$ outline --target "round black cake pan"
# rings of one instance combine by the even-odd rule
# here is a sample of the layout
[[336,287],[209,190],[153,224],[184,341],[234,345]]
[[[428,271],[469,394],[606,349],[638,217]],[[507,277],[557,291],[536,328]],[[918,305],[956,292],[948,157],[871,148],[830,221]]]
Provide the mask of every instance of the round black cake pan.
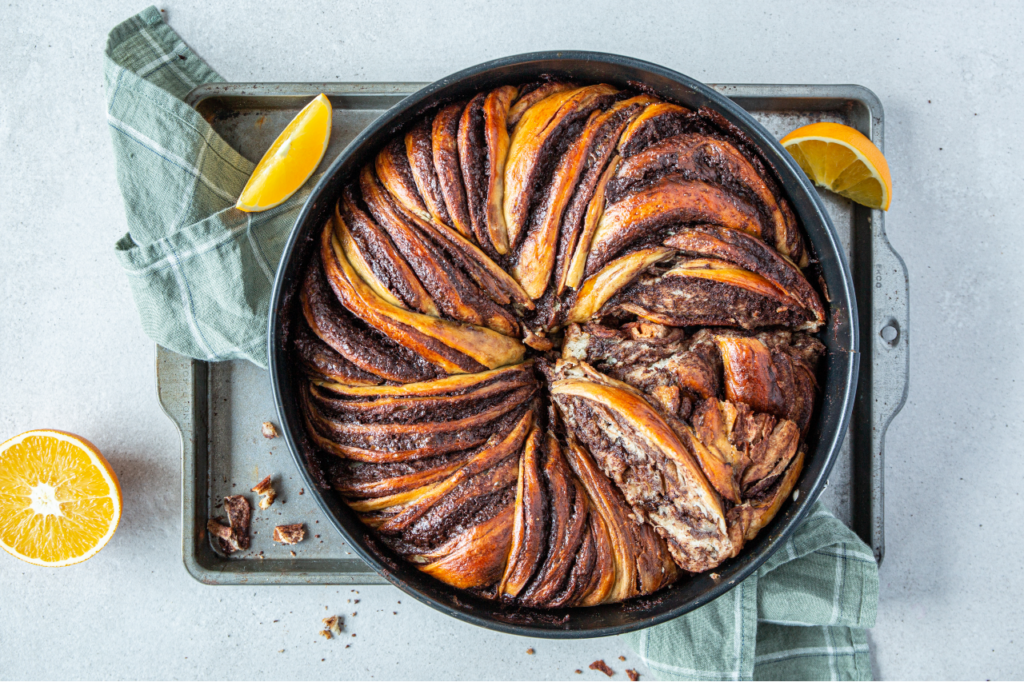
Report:
[[[733,101],[689,77],[657,65],[618,55],[570,51],[523,54],[480,64],[437,81],[400,102],[360,133],[333,162],[313,191],[298,218],[284,250],[272,294],[268,339],[272,388],[283,435],[305,482],[321,508],[354,551],[381,575],[413,597],[455,618],[507,633],[556,638],[596,637],[619,634],[655,625],[694,610],[729,591],[764,563],[798,527],[819,495],[838,456],[854,404],[859,359],[856,303],[850,268],[835,229],[815,189],[790,156],[766,130]],[[828,349],[821,377],[822,400],[808,440],[810,455],[794,494],[770,524],[737,557],[722,564],[715,572],[689,577],[651,596],[598,607],[548,610],[509,608],[449,587],[420,572],[380,545],[334,491],[324,487],[297,402],[299,372],[288,359],[285,344],[296,288],[319,233],[343,187],[397,131],[435,107],[499,85],[532,81],[543,75],[586,83],[604,82],[624,88],[642,88],[692,109],[708,107],[717,111],[763,152],[805,231],[816,273],[824,284],[828,322],[819,336]]]

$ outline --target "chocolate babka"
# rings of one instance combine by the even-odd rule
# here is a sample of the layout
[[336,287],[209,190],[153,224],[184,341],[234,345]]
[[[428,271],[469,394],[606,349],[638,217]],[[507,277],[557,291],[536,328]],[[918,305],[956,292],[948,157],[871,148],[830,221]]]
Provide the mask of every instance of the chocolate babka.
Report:
[[803,272],[810,258],[792,210],[762,153],[720,115],[609,86],[550,81],[505,86],[436,108],[393,138],[345,187],[320,234],[299,289],[288,344],[303,377],[297,399],[326,480],[383,544],[431,577],[481,596],[533,608],[591,606],[653,593],[684,576],[713,569],[738,553],[773,517],[794,489],[804,463],[817,392],[816,372],[825,348],[813,335],[825,323],[825,308]]

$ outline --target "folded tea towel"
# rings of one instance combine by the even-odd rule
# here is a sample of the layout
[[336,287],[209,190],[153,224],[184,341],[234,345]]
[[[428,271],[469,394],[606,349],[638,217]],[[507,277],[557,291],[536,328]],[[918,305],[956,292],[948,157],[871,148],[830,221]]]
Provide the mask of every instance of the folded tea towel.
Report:
[[657,679],[672,680],[861,680],[873,677],[866,630],[874,625],[878,595],[878,572],[875,557],[864,542],[817,501],[805,522],[759,570],[731,591],[691,613],[661,625],[623,636]]
[[[230,148],[183,99],[197,85],[221,80],[163,20],[159,11],[152,7],[114,28],[107,41],[105,71],[108,115],[129,231],[115,246],[126,271],[146,334],[162,345],[184,355],[208,360],[245,359],[266,367],[266,327],[271,287],[282,248],[313,181],[280,207],[251,215],[232,208],[255,165]],[[872,673],[865,629],[874,625],[878,589],[877,566],[869,547],[818,503],[804,524],[753,576],[710,604],[676,620],[623,637],[657,678],[669,679],[869,679]]]
[[180,354],[211,361],[243,358],[265,368],[267,364],[266,332],[271,287],[284,244],[315,179],[279,207],[260,213],[244,213],[232,207],[256,165],[233,150],[183,98],[199,84],[223,81],[167,25],[156,8],[151,7],[114,28],[109,35],[105,53],[107,112],[129,232],[116,243],[116,253],[127,275],[145,332],[156,342]]

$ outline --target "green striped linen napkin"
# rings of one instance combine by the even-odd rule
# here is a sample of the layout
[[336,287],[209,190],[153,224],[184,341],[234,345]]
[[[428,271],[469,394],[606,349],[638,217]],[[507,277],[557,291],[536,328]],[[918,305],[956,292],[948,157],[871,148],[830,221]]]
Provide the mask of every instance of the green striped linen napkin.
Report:
[[127,275],[145,332],[159,344],[183,355],[210,361],[246,359],[262,367],[267,367],[266,331],[270,295],[276,268],[286,240],[315,178],[285,203],[262,213],[244,213],[232,207],[256,165],[233,150],[183,98],[197,85],[223,80],[164,22],[158,9],[151,7],[114,28],[108,38],[104,71],[107,100],[107,113],[129,230],[115,245],[117,256]]
[[[146,333],[161,345],[184,355],[211,361],[241,358],[266,367],[266,330],[270,291],[284,243],[313,181],[285,204],[264,213],[246,214],[232,208],[255,164],[231,149],[183,99],[196,85],[223,80],[166,25],[157,9],[151,7],[111,30],[106,50],[105,70],[108,116],[129,232],[116,243],[116,253],[126,273]],[[865,628],[873,627],[877,603],[877,566],[868,546],[818,503],[804,526],[752,577],[711,604],[671,622],[624,637],[656,677],[670,679],[867,679],[872,675]]]
[[864,680],[873,677],[866,630],[874,625],[878,595],[878,572],[874,555],[864,542],[817,501],[807,519],[771,558],[751,577],[713,602],[674,621],[623,636],[658,680]]

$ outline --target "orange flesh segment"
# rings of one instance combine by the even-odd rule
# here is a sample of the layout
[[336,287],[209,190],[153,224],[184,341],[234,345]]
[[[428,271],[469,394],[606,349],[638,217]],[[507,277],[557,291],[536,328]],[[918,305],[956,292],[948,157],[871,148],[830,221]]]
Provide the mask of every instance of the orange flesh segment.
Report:
[[83,561],[99,551],[116,529],[121,509],[121,496],[116,476],[102,455],[86,440],[56,431],[32,431],[15,437],[0,445],[0,546],[16,557],[37,565],[60,566]]
[[260,212],[280,205],[302,187],[319,165],[326,151],[330,136],[333,111],[327,96],[321,94],[300,111],[282,132],[261,159],[242,192],[236,204],[237,209],[248,212]]

